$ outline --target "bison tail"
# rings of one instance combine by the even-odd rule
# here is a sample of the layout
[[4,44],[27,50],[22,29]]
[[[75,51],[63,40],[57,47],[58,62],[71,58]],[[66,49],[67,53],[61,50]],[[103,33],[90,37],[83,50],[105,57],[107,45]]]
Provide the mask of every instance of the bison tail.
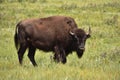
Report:
[[19,46],[18,37],[18,28],[19,22],[16,26],[14,38],[14,41],[16,49],[18,50],[18,44]]
[[17,33],[15,33],[14,37],[14,41],[16,49],[18,50],[18,40]]

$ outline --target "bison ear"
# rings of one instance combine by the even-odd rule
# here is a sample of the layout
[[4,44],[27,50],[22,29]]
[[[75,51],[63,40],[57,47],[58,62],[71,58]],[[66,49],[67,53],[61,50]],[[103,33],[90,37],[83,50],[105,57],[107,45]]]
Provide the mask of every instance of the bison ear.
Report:
[[87,34],[87,38],[90,38],[92,36],[89,34]]

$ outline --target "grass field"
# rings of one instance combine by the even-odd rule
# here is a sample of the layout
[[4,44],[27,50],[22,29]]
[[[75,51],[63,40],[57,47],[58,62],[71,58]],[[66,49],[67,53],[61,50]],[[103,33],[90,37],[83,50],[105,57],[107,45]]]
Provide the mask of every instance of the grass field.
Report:
[[[120,0],[0,0],[0,80],[120,80]],[[86,50],[82,58],[78,59],[75,53],[75,52],[67,57],[68,61],[66,65],[54,63],[50,60],[50,56],[53,55],[53,52],[47,52],[40,51],[38,50],[35,56],[36,61],[38,65],[38,67],[33,67],[29,60],[27,56],[27,51],[24,56],[24,60],[22,66],[19,65],[17,56],[17,52],[14,45],[14,40],[13,38],[16,24],[21,20],[29,18],[38,18],[51,16],[53,15],[58,15],[69,16],[74,18],[79,27],[84,29],[87,31],[88,27],[90,26],[92,30],[92,37],[88,40],[87,41],[86,46]]]

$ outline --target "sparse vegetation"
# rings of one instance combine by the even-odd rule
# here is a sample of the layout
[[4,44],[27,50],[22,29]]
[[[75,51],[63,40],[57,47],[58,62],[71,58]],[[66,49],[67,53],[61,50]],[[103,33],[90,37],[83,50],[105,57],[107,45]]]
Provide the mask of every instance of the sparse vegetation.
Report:
[[[120,4],[119,0],[82,0],[84,1],[78,0],[26,0],[0,0],[0,80],[120,80]],[[79,27],[79,28],[83,28],[87,31],[88,27],[90,26],[92,30],[92,37],[87,41],[86,46],[86,50],[82,58],[78,59],[75,52],[67,57],[68,61],[65,65],[61,64],[57,64],[51,61],[50,56],[53,55],[53,52],[43,52],[38,50],[35,56],[35,58],[39,66],[34,68],[27,57],[27,51],[24,57],[23,66],[19,65],[17,56],[17,52],[14,46],[14,42],[13,38],[16,24],[21,20],[30,18],[34,18],[51,16],[53,15],[59,15],[70,16],[74,18]]]

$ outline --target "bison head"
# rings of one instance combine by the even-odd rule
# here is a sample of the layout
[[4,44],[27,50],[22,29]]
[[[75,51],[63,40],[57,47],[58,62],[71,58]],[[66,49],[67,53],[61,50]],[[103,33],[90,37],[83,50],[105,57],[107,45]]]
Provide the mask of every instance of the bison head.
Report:
[[83,54],[85,50],[85,44],[87,39],[90,38],[91,29],[89,27],[89,32],[87,33],[82,29],[76,29],[72,31],[70,31],[70,35],[71,35],[74,41],[73,40],[74,46],[73,47],[75,48],[75,52],[76,51],[79,58],[82,57]]

